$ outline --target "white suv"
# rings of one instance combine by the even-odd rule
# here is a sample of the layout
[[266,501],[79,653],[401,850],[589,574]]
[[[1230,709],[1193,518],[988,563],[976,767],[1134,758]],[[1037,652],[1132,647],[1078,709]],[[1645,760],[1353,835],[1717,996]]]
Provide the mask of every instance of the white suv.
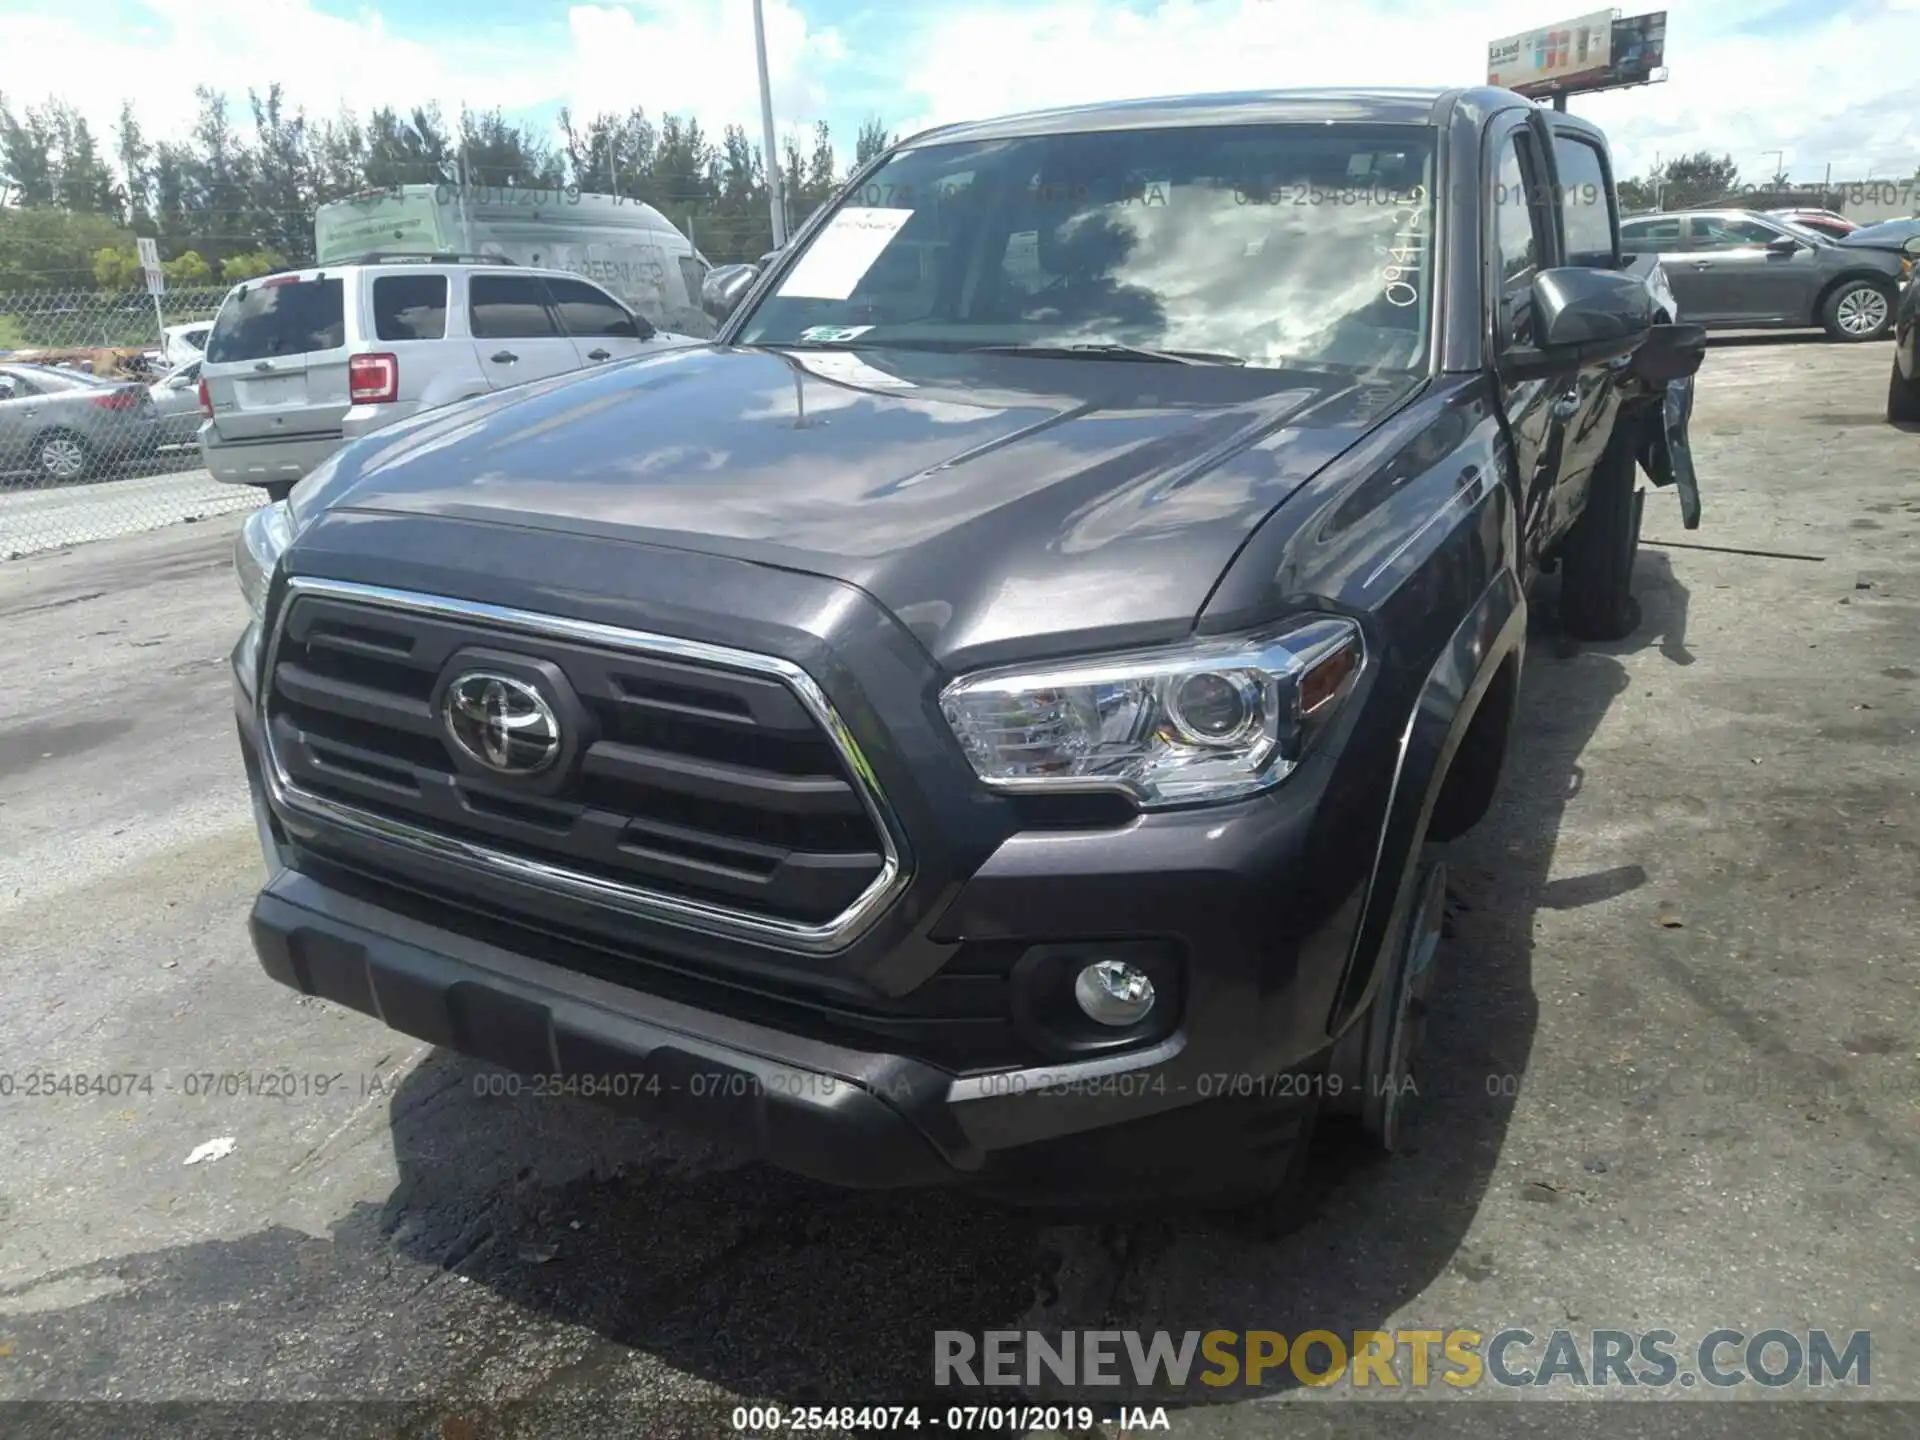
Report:
[[283,273],[238,284],[224,299],[207,342],[200,380],[200,444],[207,467],[216,480],[265,486],[278,497],[342,445],[414,413],[535,380],[699,340],[659,329],[602,288],[571,273],[492,262],[383,259]]

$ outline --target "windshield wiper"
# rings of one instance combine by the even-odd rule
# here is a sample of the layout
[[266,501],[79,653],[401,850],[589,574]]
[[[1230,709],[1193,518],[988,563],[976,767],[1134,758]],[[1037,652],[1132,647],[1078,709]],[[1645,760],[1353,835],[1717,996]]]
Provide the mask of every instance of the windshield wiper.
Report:
[[971,346],[967,353],[994,353],[1045,357],[1122,359],[1181,364],[1245,366],[1245,357],[1217,352],[1159,349],[1112,342],[1087,342],[1068,344],[1002,344]]

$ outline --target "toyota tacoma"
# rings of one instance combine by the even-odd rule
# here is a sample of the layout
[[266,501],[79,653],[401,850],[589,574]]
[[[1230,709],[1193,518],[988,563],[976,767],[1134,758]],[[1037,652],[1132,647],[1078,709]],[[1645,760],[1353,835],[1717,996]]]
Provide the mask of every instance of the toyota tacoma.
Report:
[[269,875],[249,925],[269,976],[457,1052],[701,1131],[810,1177],[863,1188],[961,1182],[995,1195],[1079,1200],[1270,1189],[1292,1179],[1312,1124],[1338,1115],[1387,1150],[1400,1132],[1446,893],[1445,846],[1487,812],[1513,726],[1535,590],[1576,637],[1629,634],[1643,471],[1699,520],[1685,429],[1703,337],[1676,312],[1658,266],[1624,259],[1609,149],[1593,125],[1499,89],[1264,92],[1105,104],[943,127],[874,158],[775,255],[708,274],[711,342],[468,400],[351,443],[246,524],[235,557],[252,618],[232,657],[239,733]]

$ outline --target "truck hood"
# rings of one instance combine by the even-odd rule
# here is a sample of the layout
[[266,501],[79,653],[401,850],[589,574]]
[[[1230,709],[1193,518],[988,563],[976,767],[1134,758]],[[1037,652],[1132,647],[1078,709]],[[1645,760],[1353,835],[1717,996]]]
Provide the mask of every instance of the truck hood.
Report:
[[622,366],[532,384],[411,419],[350,446],[295,491],[300,524],[321,510],[439,515],[591,535],[733,558],[831,577],[865,590],[908,625],[937,656],[1063,647],[1047,640],[1123,644],[1184,632],[1248,534],[1296,489],[1410,396],[1420,382],[1309,371],[897,350],[758,350],[699,345]]

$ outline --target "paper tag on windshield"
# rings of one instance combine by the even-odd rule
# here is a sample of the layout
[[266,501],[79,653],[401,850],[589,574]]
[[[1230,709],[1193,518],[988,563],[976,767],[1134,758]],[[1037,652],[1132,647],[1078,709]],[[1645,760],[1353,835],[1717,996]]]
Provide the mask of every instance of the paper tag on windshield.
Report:
[[845,300],[914,212],[910,210],[853,207],[840,210],[813,241],[776,293],[782,297]]
[[874,327],[867,325],[843,326],[822,325],[810,327],[802,331],[800,340],[811,343],[841,343],[853,340]]

